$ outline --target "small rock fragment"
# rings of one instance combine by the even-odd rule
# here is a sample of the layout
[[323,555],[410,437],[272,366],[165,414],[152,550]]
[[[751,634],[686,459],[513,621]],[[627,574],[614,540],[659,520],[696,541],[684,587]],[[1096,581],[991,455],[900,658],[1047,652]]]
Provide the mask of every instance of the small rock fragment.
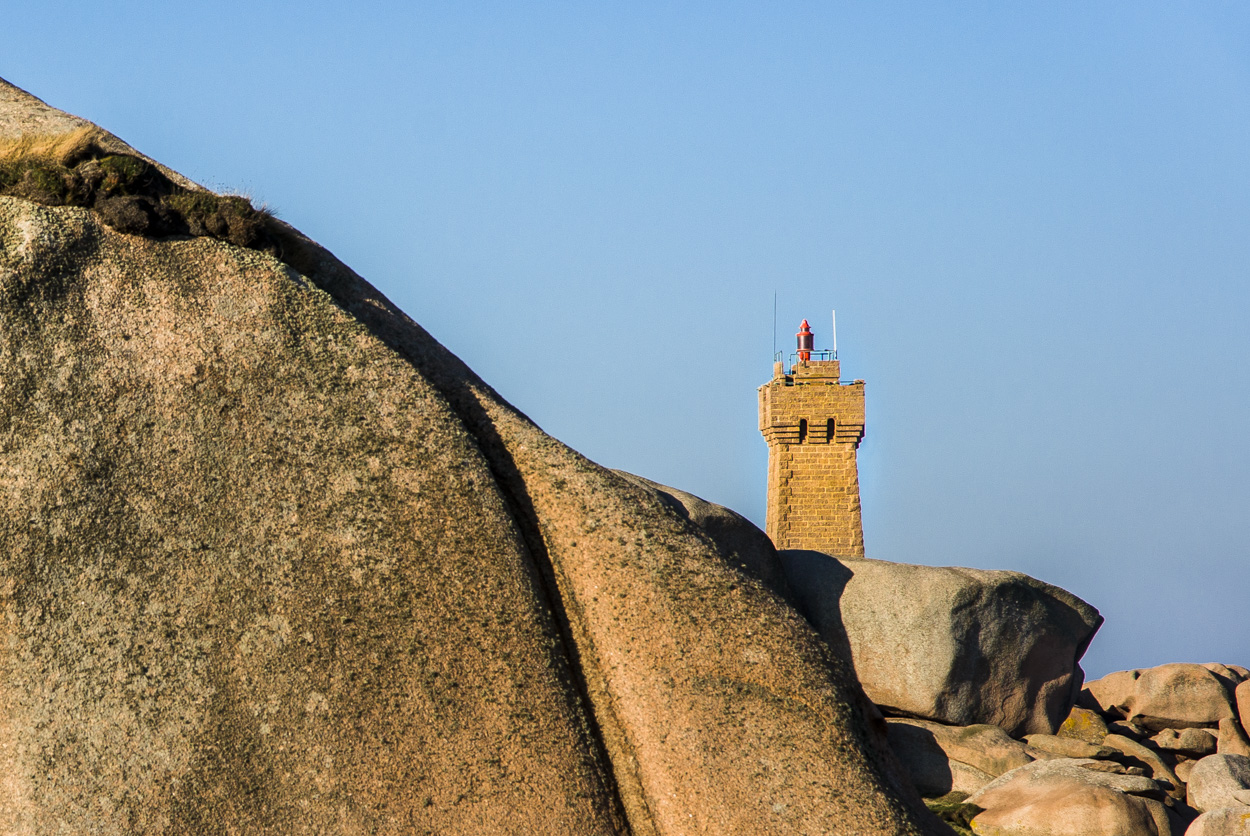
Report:
[[1139,742],[1150,737],[1150,733],[1142,727],[1127,721],[1122,720],[1118,721],[1113,721],[1108,723],[1108,733],[1120,735]]
[[1030,747],[1026,747],[1024,751],[1033,761],[1064,759],[1065,756]]
[[1217,750],[1218,754],[1230,754],[1250,756],[1250,743],[1242,726],[1237,720],[1225,719],[1220,722],[1218,735]]
[[1116,756],[1118,750],[1100,745],[1096,745],[1072,738],[1043,734],[1032,734],[1024,736],[1024,741],[1032,748],[1064,757],[1075,758],[1100,758],[1104,759]]
[[1103,739],[1109,732],[1107,724],[1098,713],[1089,709],[1075,706],[1057,731],[1058,736],[1077,740],[1096,745],[1101,745]]
[[[1101,760],[1093,762],[1081,764],[1082,768],[1088,769],[1094,771],[1125,775],[1131,774],[1144,775],[1146,771],[1139,767],[1127,767],[1112,761]],[[1137,770],[1130,773],[1130,769]]]

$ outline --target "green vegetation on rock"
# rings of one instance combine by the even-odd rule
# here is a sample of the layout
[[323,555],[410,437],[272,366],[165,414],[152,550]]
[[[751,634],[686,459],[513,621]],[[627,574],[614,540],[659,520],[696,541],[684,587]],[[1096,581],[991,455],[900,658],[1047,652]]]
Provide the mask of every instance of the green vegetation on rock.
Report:
[[246,197],[189,189],[175,183],[156,166],[137,156],[105,152],[96,130],[86,128],[51,137],[21,138],[0,144],[0,193],[51,206],[76,206],[95,210],[105,224],[121,232],[155,238],[176,235],[210,237],[282,257],[284,232],[274,223],[271,213],[254,207]]
[[971,826],[972,819],[984,810],[980,807],[963,802],[965,795],[961,793],[951,793],[940,798],[934,799],[926,799],[925,803],[929,810],[945,823],[950,826],[953,831],[961,836],[973,836],[974,832]]

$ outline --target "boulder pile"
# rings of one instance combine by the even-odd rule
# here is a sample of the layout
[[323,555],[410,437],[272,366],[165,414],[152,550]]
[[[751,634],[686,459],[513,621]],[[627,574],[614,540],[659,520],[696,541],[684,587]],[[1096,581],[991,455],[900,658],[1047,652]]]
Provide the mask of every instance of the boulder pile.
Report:
[[950,726],[916,719],[887,718],[889,740],[924,797],[969,805],[974,833],[1010,836],[1041,834],[1153,834],[1157,836],[1224,836],[1250,833],[1250,679],[1250,669],[1222,664],[1170,664],[1148,669],[1117,672],[1089,683],[1055,734],[1033,733],[1014,739],[995,726]]
[[767,581],[813,624],[832,649],[852,658],[865,693],[885,715],[886,738],[922,797],[959,832],[1007,836],[1250,836],[1250,670],[1232,664],[1178,664],[1119,672],[1085,684],[1079,661],[1103,619],[1093,607],[1066,591],[1018,573],[902,564],[795,550],[780,551],[748,520],[686,493],[622,474],[655,490],[683,516],[699,524],[716,548],[742,567],[772,567],[779,560],[784,577]]

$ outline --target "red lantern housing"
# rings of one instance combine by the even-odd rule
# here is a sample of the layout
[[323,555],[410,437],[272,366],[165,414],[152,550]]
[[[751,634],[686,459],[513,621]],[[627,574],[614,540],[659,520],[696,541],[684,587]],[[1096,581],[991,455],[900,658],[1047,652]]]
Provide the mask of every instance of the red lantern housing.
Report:
[[799,332],[796,334],[798,351],[798,359],[802,362],[808,362],[810,359],[810,353],[814,348],[814,336],[810,329],[808,321],[804,319],[801,324]]

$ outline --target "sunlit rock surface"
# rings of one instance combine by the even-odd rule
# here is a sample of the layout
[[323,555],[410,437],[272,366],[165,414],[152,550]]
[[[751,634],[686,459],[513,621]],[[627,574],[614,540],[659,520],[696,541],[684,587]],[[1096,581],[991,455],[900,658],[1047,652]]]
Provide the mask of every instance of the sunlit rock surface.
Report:
[[[0,579],[5,631],[0,650],[0,832],[15,833],[896,833],[942,833],[895,771],[868,725],[849,660],[828,647],[787,603],[654,493],[598,466],[547,436],[331,254],[288,229],[283,260],[206,237],[144,238],[105,227],[94,211],[0,196]],[[85,124],[0,83],[0,139],[70,130]]]

